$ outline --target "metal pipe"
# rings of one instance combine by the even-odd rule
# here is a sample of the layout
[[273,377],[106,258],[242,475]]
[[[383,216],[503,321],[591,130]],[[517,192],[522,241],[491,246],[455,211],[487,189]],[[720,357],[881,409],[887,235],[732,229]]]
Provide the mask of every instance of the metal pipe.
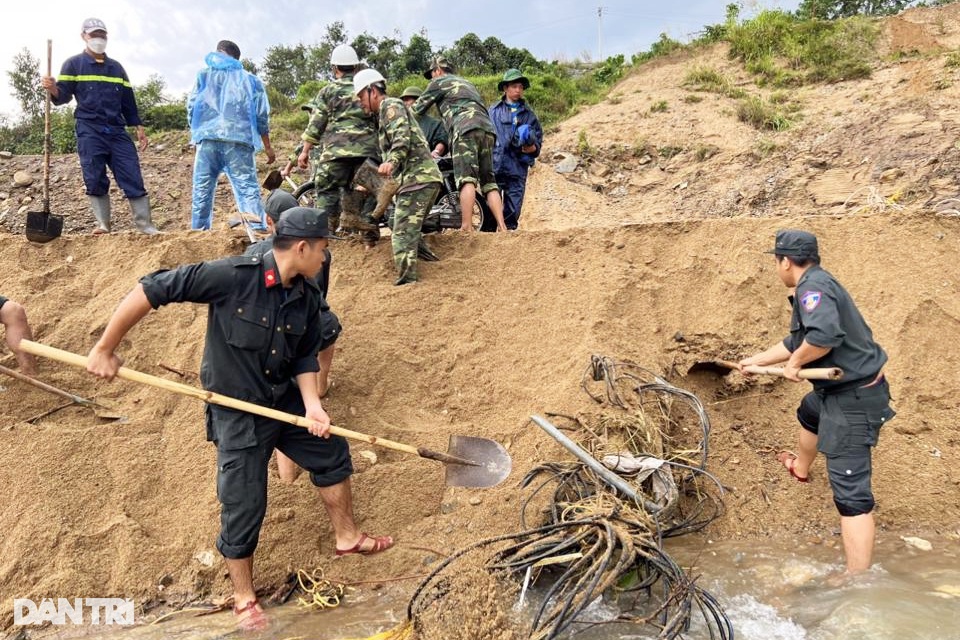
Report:
[[638,504],[642,504],[645,510],[652,514],[658,513],[662,507],[641,497],[632,486],[617,474],[607,468],[543,417],[532,414],[531,418],[535,423],[592,470],[606,483]]

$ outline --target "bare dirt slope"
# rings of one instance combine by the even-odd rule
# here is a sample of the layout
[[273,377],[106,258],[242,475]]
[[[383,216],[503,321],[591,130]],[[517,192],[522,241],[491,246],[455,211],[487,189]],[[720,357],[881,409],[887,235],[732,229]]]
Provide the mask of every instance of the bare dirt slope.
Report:
[[[364,530],[398,536],[399,548],[376,558],[333,561],[329,522],[305,478],[291,487],[274,483],[256,568],[261,583],[277,584],[296,567],[326,567],[329,575],[372,580],[421,573],[437,555],[484,537],[518,529],[519,481],[532,465],[568,457],[527,419],[532,412],[579,413],[591,407],[578,385],[593,353],[632,360],[701,395],[713,423],[710,469],[728,486],[727,514],[709,533],[722,537],[790,536],[808,543],[835,544],[836,516],[821,466],[807,487],[792,481],[773,460],[773,452],[795,442],[794,407],[807,387],[770,379],[731,389],[721,381],[680,375],[698,358],[742,356],[770,345],[785,333],[790,311],[766,250],[780,226],[803,227],[818,233],[825,266],[847,284],[890,357],[889,371],[899,416],[884,431],[874,460],[880,535],[960,531],[956,373],[960,367],[960,283],[953,267],[960,244],[960,217],[956,212],[960,83],[958,73],[945,65],[945,51],[960,45],[960,6],[916,11],[886,21],[885,50],[911,53],[901,62],[882,64],[871,79],[798,90],[802,116],[788,132],[762,134],[738,121],[728,99],[705,93],[702,102],[684,102],[683,76],[694,66],[716,67],[759,94],[722,47],[654,62],[624,80],[604,103],[584,110],[552,134],[530,184],[521,231],[511,235],[439,236],[430,240],[443,261],[423,265],[423,283],[395,289],[388,244],[369,252],[354,244],[336,245],[330,301],[345,325],[334,366],[335,386],[325,406],[339,425],[441,450],[452,432],[494,438],[509,448],[516,468],[508,481],[493,490],[444,489],[440,466],[379,448],[375,464],[354,445],[356,510]],[[228,582],[213,546],[218,526],[214,449],[204,441],[201,402],[121,381],[103,385],[76,369],[45,360],[41,379],[111,405],[130,418],[126,423],[103,422],[88,409],[69,407],[29,424],[60,401],[13,380],[0,380],[0,486],[5,487],[0,525],[0,622],[10,624],[13,597],[120,595],[177,602],[228,593]],[[118,301],[143,272],[241,251],[240,232],[188,233],[190,152],[172,143],[144,155],[144,166],[164,235],[153,239],[129,232],[92,238],[75,157],[56,158],[52,210],[69,215],[65,238],[40,247],[23,240],[19,189],[11,189],[0,256],[0,293],[26,304],[38,340],[82,354],[89,350]],[[122,350],[129,367],[196,384],[206,310],[181,304],[153,313],[131,333]],[[589,168],[560,176],[549,161],[554,152],[576,153],[582,129],[595,153]],[[36,158],[16,158],[0,163],[5,176],[38,166]],[[223,221],[232,205],[224,188],[217,219]],[[650,104],[667,100],[667,112],[650,113]],[[666,146],[681,150],[668,159],[655,152]],[[129,219],[123,202],[115,195],[121,218]],[[183,379],[160,364],[186,372]]]

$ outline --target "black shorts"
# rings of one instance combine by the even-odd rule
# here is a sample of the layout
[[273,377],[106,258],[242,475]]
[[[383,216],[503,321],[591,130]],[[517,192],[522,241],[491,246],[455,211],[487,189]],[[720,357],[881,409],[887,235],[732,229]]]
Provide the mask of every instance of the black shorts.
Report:
[[342,327],[337,316],[330,310],[320,311],[321,342],[320,351],[324,350],[335,343],[342,329]]
[[0,295],[0,310],[8,300],[8,299]]
[[[221,504],[221,529],[216,548],[227,558],[246,558],[253,554],[258,542],[260,529],[266,511],[268,462],[275,447],[309,472],[312,483],[320,487],[332,486],[349,478],[353,471],[348,442],[343,437],[318,438],[302,427],[244,412],[208,404],[206,412],[208,439],[217,444],[217,496]],[[294,387],[275,408],[301,417],[305,411],[298,389]]]
[[895,413],[889,405],[890,397],[888,381],[884,378],[875,384],[851,389],[835,394],[808,393],[803,399],[797,411],[798,420],[803,428],[817,435],[817,449],[826,457],[826,465],[835,503],[842,516],[853,516],[870,512],[875,504],[871,488],[872,472],[871,449],[876,445],[882,425],[894,417]]

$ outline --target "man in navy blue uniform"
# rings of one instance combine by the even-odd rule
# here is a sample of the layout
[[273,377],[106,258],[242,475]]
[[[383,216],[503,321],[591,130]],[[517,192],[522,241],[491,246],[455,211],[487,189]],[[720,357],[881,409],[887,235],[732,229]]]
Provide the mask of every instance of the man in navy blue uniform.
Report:
[[148,234],[158,233],[152,222],[149,202],[145,188],[136,147],[127,132],[126,126],[136,127],[140,151],[147,149],[147,138],[138,111],[132,86],[122,64],[106,56],[107,28],[101,19],[89,18],[83,22],[81,35],[86,46],[83,52],[68,59],[63,65],[58,79],[47,76],[42,78],[42,86],[50,94],[53,104],[64,105],[76,97],[77,105],[75,111],[77,145],[86,191],[98,225],[94,233],[107,233],[111,231],[108,167],[130,203],[135,225],[142,232]]
[[536,115],[524,99],[524,91],[530,87],[530,81],[517,69],[508,69],[497,86],[503,95],[500,101],[490,107],[489,112],[497,134],[496,143],[493,153],[493,162],[496,180],[503,193],[503,213],[506,227],[511,230],[517,229],[524,196],[528,171],[540,154],[543,138],[542,128]]
[[335,535],[335,555],[380,553],[395,544],[391,536],[371,536],[359,530],[354,520],[350,479],[353,469],[347,440],[329,433],[330,420],[322,405],[317,383],[318,352],[323,342],[323,329],[319,320],[323,298],[315,277],[326,261],[329,230],[326,212],[296,206],[281,213],[271,248],[262,254],[238,256],[158,271],[144,276],[113,313],[99,340],[89,354],[87,370],[101,378],[113,379],[123,362],[115,351],[129,330],[152,309],[177,301],[208,305],[207,329],[200,377],[205,390],[305,417],[312,423],[308,429],[218,405],[206,406],[207,439],[217,444],[217,496],[221,503],[221,528],[217,543],[233,584],[235,611],[243,628],[262,628],[266,621],[257,601],[252,576],[253,558],[267,506],[267,468],[274,448],[308,472],[328,515]]
[[888,356],[874,340],[872,332],[848,293],[833,276],[821,267],[817,239],[809,231],[779,230],[773,250],[778,276],[786,287],[793,289],[790,335],[763,352],[740,361],[739,366],[784,364],[784,377],[795,382],[801,381],[798,375],[802,367],[838,367],[845,372],[842,380],[813,380],[814,389],[803,398],[796,413],[800,426],[797,452],[782,451],[777,459],[797,482],[807,483],[810,468],[819,450],[824,456],[835,505],[841,516],[841,535],[845,552],[847,574],[866,571],[871,565],[875,534],[873,511],[875,503],[871,487],[872,468],[871,453],[883,424],[896,415],[890,407],[890,390],[883,371]]

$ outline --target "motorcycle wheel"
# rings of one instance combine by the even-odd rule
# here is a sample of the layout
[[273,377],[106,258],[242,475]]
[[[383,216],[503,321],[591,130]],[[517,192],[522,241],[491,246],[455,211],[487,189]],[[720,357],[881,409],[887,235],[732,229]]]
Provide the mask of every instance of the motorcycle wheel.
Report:
[[303,183],[293,192],[293,196],[297,199],[301,206],[308,207],[314,207],[315,203],[315,198],[314,183],[312,180]]
[[[474,230],[477,231],[481,230],[486,219],[493,217],[486,208],[486,204],[478,198],[474,204],[473,213],[471,223]],[[453,210],[461,214],[458,193],[453,192],[445,194],[439,198],[434,206],[439,206]]]

